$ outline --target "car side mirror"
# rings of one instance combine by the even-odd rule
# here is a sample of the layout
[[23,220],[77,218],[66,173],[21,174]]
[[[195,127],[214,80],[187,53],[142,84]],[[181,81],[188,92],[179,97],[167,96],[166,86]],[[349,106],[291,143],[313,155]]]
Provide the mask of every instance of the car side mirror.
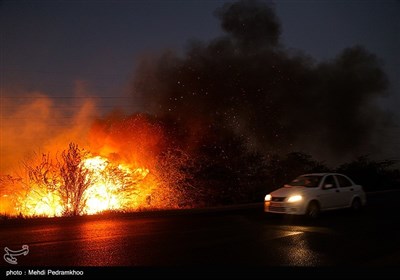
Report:
[[328,189],[333,188],[333,184],[325,184],[324,187],[324,189]]

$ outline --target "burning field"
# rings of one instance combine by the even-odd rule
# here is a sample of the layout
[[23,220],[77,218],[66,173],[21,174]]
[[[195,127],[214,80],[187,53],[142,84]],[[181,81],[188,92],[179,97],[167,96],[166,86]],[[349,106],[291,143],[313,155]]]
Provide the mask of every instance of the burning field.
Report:
[[74,99],[77,104],[60,104],[57,99],[35,92],[26,94],[24,98],[14,98],[12,94],[3,99],[2,108],[0,196],[0,213],[8,216],[43,217],[88,215],[112,211],[125,212],[159,209],[174,209],[199,207],[244,202],[249,200],[245,193],[252,193],[257,186],[264,186],[265,182],[259,180],[263,174],[263,156],[248,152],[244,139],[206,118],[189,118],[183,123],[167,116],[158,117],[141,113],[127,115],[116,110],[104,116],[97,116],[96,100],[88,97]]
[[[2,117],[1,194],[1,203],[0,212],[10,215],[35,216],[56,216],[94,214],[106,211],[132,211],[144,209],[171,208],[186,207],[182,204],[184,200],[177,185],[185,176],[180,166],[186,164],[187,158],[178,148],[170,145],[173,141],[166,135],[161,124],[147,116],[139,114],[128,116],[114,113],[102,119],[94,117],[95,103],[89,99],[79,106],[65,106],[68,110],[60,110],[52,99],[40,94],[32,98],[15,100],[11,98],[9,104],[3,104]],[[59,120],[68,117],[71,126],[52,127],[51,121],[55,118]],[[22,126],[21,119],[26,121]]]

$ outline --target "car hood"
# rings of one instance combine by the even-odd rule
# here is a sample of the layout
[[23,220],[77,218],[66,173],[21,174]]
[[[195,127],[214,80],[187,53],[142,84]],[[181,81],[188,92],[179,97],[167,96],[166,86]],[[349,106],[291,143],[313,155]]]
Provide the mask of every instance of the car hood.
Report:
[[293,186],[285,185],[285,186],[278,189],[270,193],[272,197],[286,197],[292,195],[303,194],[307,192],[308,190],[308,188],[301,186]]

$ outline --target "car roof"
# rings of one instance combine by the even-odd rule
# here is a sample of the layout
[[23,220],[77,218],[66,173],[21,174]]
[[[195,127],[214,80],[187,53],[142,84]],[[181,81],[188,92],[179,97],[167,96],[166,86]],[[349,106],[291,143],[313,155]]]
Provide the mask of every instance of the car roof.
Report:
[[299,175],[302,176],[319,176],[334,175],[344,175],[344,174],[332,172],[323,172],[319,173],[311,173]]

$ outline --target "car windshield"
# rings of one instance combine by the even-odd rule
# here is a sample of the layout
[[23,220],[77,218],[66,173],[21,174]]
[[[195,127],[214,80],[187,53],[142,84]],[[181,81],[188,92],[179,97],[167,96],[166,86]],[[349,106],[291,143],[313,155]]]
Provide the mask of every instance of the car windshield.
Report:
[[289,183],[288,185],[293,186],[302,186],[311,188],[318,187],[320,181],[322,177],[322,176],[314,176],[309,175],[311,176],[302,176],[298,177]]

